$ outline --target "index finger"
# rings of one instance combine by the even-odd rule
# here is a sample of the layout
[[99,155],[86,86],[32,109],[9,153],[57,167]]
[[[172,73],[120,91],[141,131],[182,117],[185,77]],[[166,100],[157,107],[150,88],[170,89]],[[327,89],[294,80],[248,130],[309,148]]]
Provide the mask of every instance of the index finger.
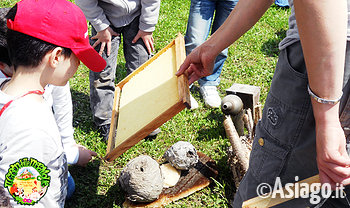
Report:
[[184,62],[182,64],[179,69],[176,73],[177,76],[180,76],[181,75],[189,68],[190,64],[189,58],[186,58]]
[[90,154],[93,156],[97,156],[97,153],[91,150],[90,149]]
[[152,52],[150,44],[148,41],[144,41],[146,47],[149,54],[153,53]]
[[103,52],[106,44],[105,42],[101,42],[101,44],[99,53],[101,56]]

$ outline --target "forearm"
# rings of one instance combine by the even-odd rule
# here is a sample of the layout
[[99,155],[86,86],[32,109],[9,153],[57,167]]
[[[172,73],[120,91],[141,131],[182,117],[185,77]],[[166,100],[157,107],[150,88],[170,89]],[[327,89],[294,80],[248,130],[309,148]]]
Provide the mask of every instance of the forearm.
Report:
[[[347,4],[346,0],[340,0],[335,4],[334,2],[325,0],[295,0],[294,3],[297,23],[307,69],[310,89],[319,97],[333,100],[339,97],[342,92],[342,85],[345,57],[346,38],[347,26]],[[335,122],[339,124],[338,113],[338,105],[321,104],[313,100],[313,107],[316,125],[322,125]]]
[[218,55],[222,50],[226,48],[237,40],[253,26],[255,25],[257,21],[261,18],[274,1],[268,0],[242,0],[238,2],[238,3],[224,23],[211,37],[207,42],[208,45],[214,45],[213,50],[214,48]]

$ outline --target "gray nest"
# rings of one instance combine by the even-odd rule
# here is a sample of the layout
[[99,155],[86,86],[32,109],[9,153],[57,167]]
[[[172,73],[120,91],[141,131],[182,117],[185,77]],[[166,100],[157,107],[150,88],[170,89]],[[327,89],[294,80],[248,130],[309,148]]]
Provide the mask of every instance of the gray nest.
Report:
[[179,141],[169,148],[164,154],[164,158],[174,167],[180,170],[187,170],[194,166],[198,161],[198,157],[197,152],[195,148],[191,143],[182,141]]
[[123,190],[127,193],[127,197],[130,201],[137,202],[150,202],[156,200],[159,196],[162,191],[163,187],[163,178],[161,172],[160,166],[155,160],[150,157],[146,155],[142,155],[131,160],[128,163],[121,173],[119,181]]

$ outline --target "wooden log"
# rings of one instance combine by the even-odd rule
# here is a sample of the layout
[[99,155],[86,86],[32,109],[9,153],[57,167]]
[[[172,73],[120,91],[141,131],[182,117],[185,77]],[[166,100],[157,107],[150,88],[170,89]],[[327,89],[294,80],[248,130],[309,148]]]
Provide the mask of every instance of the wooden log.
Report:
[[224,124],[225,131],[227,136],[228,137],[231,144],[234,152],[237,156],[237,158],[240,164],[241,164],[244,171],[245,172],[246,172],[248,168],[249,162],[247,155],[249,154],[246,149],[242,144],[241,140],[235,128],[230,115],[225,115]]
[[246,112],[243,116],[244,125],[246,128],[248,132],[248,137],[249,141],[251,141],[253,136],[253,131],[252,126],[250,121],[249,112],[251,116],[251,112],[250,109],[248,109],[246,110],[247,114]]

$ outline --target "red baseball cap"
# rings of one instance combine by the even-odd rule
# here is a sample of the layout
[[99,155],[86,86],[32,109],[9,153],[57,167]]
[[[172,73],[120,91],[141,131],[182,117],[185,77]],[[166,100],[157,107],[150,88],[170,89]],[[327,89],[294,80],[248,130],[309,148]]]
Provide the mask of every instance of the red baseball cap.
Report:
[[7,24],[8,28],[59,46],[71,49],[78,59],[84,63],[87,67],[93,71],[98,72],[102,71],[106,65],[106,61],[89,45],[88,29],[85,17],[79,7],[68,1],[64,0],[23,0],[17,3],[17,12],[14,21],[8,19]]

